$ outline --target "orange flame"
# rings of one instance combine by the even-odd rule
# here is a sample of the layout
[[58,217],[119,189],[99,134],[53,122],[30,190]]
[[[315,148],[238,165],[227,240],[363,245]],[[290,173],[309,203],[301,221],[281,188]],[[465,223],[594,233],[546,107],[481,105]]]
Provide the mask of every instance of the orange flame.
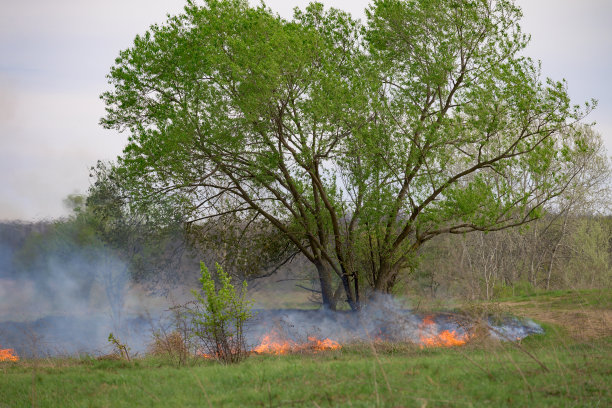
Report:
[[448,347],[465,345],[469,338],[469,334],[459,334],[454,330],[445,330],[438,333],[437,326],[432,317],[433,316],[426,316],[423,320],[422,324],[419,327],[420,331],[419,335],[421,344],[421,348],[426,347]]
[[0,349],[0,361],[8,361],[15,362],[19,361],[19,357],[14,353],[14,349]]
[[215,357],[211,354],[205,352],[201,350],[197,350],[195,353],[196,356],[205,358],[206,359],[214,359]]
[[263,336],[261,343],[252,350],[254,353],[263,354],[283,355],[291,352],[308,351],[316,352],[328,350],[333,350],[340,349],[341,345],[337,342],[328,338],[321,340],[313,336],[308,336],[308,342],[304,343],[298,343],[289,339],[282,338],[277,332],[272,332]]
[[280,337],[276,332],[272,332],[262,337],[261,343],[257,346],[253,348],[253,352],[261,354],[272,354],[279,355],[286,354],[291,351],[297,348],[298,344],[292,341],[280,338]]
[[[252,349],[250,353],[261,354],[284,355],[289,353],[305,351],[317,352],[329,350],[336,350],[341,348],[341,345],[337,342],[328,338],[321,340],[313,336],[308,336],[308,341],[304,343],[299,343],[285,338],[274,330],[262,337],[261,343]],[[207,353],[201,350],[196,351],[197,356],[207,359],[214,359],[215,355]]]
[[341,348],[339,343],[335,341],[328,338],[324,339],[325,340],[320,340],[315,337],[308,337],[309,343],[305,347],[313,351],[336,350]]

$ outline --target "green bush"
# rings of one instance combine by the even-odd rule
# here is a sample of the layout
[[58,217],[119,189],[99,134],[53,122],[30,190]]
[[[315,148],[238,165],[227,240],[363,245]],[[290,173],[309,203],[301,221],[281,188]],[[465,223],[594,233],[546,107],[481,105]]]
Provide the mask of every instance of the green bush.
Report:
[[201,292],[193,291],[196,301],[196,307],[190,310],[193,326],[193,334],[202,347],[198,352],[209,358],[213,358],[225,363],[232,363],[240,361],[248,355],[245,338],[245,323],[254,316],[251,311],[251,303],[245,299],[247,288],[247,283],[243,281],[242,290],[238,294],[232,284],[229,275],[222,269],[220,265],[216,264],[217,285],[205,264],[201,261],[201,279],[202,287]]

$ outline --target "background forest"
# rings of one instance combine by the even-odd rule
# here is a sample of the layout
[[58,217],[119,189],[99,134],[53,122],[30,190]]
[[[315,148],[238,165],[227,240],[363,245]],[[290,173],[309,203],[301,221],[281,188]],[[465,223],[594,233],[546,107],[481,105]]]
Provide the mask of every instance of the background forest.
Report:
[[[71,217],[47,222],[27,223],[7,222],[0,224],[0,279],[32,280],[52,298],[55,290],[51,285],[61,286],[69,282],[72,291],[87,298],[97,285],[114,304],[123,306],[125,289],[130,284],[136,284],[153,293],[164,295],[172,288],[195,287],[199,274],[199,259],[211,265],[219,259],[234,276],[249,279],[254,296],[271,307],[301,304],[312,307],[320,303],[315,270],[300,254],[287,259],[279,257],[278,239],[266,239],[274,230],[250,240],[239,235],[240,229],[230,224],[210,223],[188,228],[177,224],[174,228],[154,232],[125,218],[109,220],[95,211],[82,196],[73,196],[65,201],[75,211]],[[565,201],[564,207],[520,228],[500,231],[440,236],[430,241],[420,250],[417,263],[403,271],[394,293],[410,299],[434,299],[489,300],[556,290],[603,288],[612,288],[612,217],[605,210],[608,194],[603,184],[580,197],[572,196]],[[61,265],[62,273],[57,275],[57,265]],[[58,291],[57,296],[64,296],[64,291]]]

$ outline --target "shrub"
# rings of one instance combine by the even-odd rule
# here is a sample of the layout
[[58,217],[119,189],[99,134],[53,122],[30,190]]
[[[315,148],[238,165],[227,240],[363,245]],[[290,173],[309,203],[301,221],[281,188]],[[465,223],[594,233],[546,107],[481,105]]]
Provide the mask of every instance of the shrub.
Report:
[[196,306],[188,311],[192,314],[193,335],[200,341],[202,348],[199,352],[207,357],[216,359],[225,363],[232,363],[240,361],[248,355],[245,338],[245,323],[253,316],[250,302],[245,299],[247,288],[246,282],[243,283],[241,292],[237,293],[228,274],[224,272],[220,265],[216,264],[218,285],[217,286],[205,264],[201,261],[201,278],[202,288],[201,293],[193,291],[196,301]]
[[168,357],[174,361],[180,366],[184,365],[187,363],[189,356],[189,351],[187,342],[183,335],[178,331],[176,330],[169,333],[165,331],[158,330],[153,333],[153,340],[148,347],[148,353],[157,356],[161,356]]
[[116,354],[120,356],[121,358],[126,360],[129,362],[131,361],[130,352],[130,348],[126,345],[128,344],[120,342],[118,338],[114,336],[115,335],[111,332],[108,337],[108,340],[115,349]]
[[192,316],[190,312],[191,305],[197,302],[192,301],[185,304],[175,304],[167,311],[170,312],[169,320],[162,316],[159,320],[155,322],[150,318],[152,330],[152,341],[148,344],[147,353],[153,355],[170,358],[177,366],[182,366],[195,361],[192,357],[197,349],[194,343]]

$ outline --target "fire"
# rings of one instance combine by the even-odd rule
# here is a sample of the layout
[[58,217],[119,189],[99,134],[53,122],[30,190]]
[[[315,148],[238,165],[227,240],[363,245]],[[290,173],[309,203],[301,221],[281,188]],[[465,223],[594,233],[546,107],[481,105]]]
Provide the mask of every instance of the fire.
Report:
[[469,335],[467,333],[463,334],[459,334],[454,330],[445,330],[438,333],[437,325],[433,320],[432,316],[426,316],[423,320],[422,324],[419,327],[419,334],[421,345],[421,347],[448,347],[464,345],[469,339]]
[[[262,337],[260,344],[251,349],[250,353],[261,354],[284,355],[289,353],[306,351],[315,352],[340,349],[341,345],[337,342],[328,338],[322,340],[310,335],[305,343],[300,343],[286,338],[275,331],[272,331]],[[207,359],[215,359],[214,355],[207,353],[201,350],[196,351],[197,356]]]
[[[299,342],[294,340],[287,335],[279,331],[272,330],[261,337],[259,344],[251,349],[249,353],[256,354],[284,355],[299,352],[310,352],[315,353],[323,351],[341,349],[342,345],[336,341],[328,338],[323,339],[313,336],[308,336],[306,342]],[[428,347],[448,347],[465,345],[470,338],[470,333],[465,333],[455,330],[440,330],[432,315],[424,317],[422,322],[419,326],[419,341],[421,348]],[[390,338],[379,331],[378,335],[374,336],[374,342],[394,341]],[[209,359],[214,359],[213,355],[200,351],[196,355]]]
[[280,338],[278,334],[274,332],[264,335],[261,341],[261,343],[257,346],[253,348],[253,352],[260,354],[269,354],[282,355],[294,350],[298,347],[298,344],[292,341]]
[[207,359],[213,359],[216,357],[211,354],[205,352],[201,350],[197,350],[195,353],[196,356],[201,357]]
[[292,340],[284,338],[274,331],[263,336],[260,344],[252,349],[253,352],[259,354],[266,354],[283,355],[291,352],[310,351],[315,352],[340,349],[341,345],[337,342],[328,338],[321,340],[313,336],[309,336],[307,343],[298,343]]
[[320,340],[315,337],[308,337],[309,344],[306,344],[306,348],[314,351],[335,350],[342,348],[339,343],[335,341],[328,338],[324,339],[325,340]]
[[19,357],[15,354],[13,349],[0,349],[0,362],[3,361],[8,361],[15,362],[19,361]]

